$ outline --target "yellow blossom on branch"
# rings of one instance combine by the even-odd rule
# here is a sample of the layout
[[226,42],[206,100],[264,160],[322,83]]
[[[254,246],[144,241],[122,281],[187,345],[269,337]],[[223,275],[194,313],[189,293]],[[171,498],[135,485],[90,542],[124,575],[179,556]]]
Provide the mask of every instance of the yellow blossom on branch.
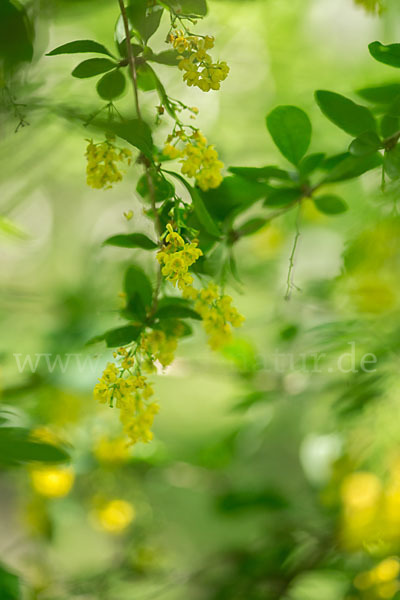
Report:
[[190,267],[201,257],[203,253],[198,247],[197,241],[186,243],[180,235],[173,231],[172,227],[169,223],[166,228],[168,232],[165,239],[166,244],[162,250],[158,252],[157,259],[162,266],[161,273],[167,280],[172,282],[174,286],[178,285],[179,289],[183,290],[193,283],[193,278],[188,272]]
[[[221,184],[223,178],[221,172],[224,165],[219,159],[218,154],[213,145],[209,145],[206,138],[199,130],[195,130],[190,136],[186,135],[182,130],[173,135],[168,137],[167,142],[163,150],[163,154],[171,159],[179,158],[181,163],[181,171],[183,175],[195,178],[196,182],[203,191],[216,188]],[[180,142],[185,142],[184,148],[180,149],[176,146]],[[171,143],[175,138],[175,145]]]
[[87,161],[87,184],[94,189],[110,189],[113,184],[122,180],[122,174],[117,163],[122,163],[131,164],[132,154],[130,150],[125,148],[120,149],[115,146],[112,138],[108,138],[106,141],[96,144],[90,139],[85,154]]
[[160,408],[157,403],[149,401],[154,392],[146,377],[141,374],[140,365],[129,360],[130,356],[125,348],[121,348],[118,353],[121,364],[120,368],[114,363],[108,364],[94,389],[94,396],[100,403],[107,403],[111,406],[116,405],[120,410],[120,417],[124,431],[132,444],[139,442],[149,442],[154,437],[151,428],[155,416]]
[[225,61],[220,61],[214,62],[207,50],[214,48],[214,38],[210,36],[200,37],[186,34],[182,31],[176,30],[169,35],[169,41],[178,52],[183,55],[178,66],[180,70],[184,71],[183,80],[190,86],[195,86],[206,92],[220,89],[221,82],[227,78],[230,69]]

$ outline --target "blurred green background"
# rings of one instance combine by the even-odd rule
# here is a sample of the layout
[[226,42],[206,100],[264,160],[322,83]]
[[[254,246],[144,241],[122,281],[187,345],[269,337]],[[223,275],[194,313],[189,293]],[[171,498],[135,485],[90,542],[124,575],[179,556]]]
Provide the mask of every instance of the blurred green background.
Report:
[[[175,364],[154,379],[161,411],[156,420],[154,442],[128,450],[112,441],[120,436],[118,414],[92,401],[92,388],[110,356],[102,347],[85,347],[86,340],[117,324],[123,271],[131,260],[138,260],[154,275],[153,259],[141,250],[101,247],[104,237],[131,230],[122,213],[133,209],[135,231],[152,232],[135,190],[139,169],[134,166],[122,182],[107,192],[88,189],[85,182],[85,139],[94,135],[65,117],[71,108],[89,116],[99,105],[91,83],[70,78],[76,56],[44,57],[46,51],[73,39],[95,39],[111,47],[118,6],[113,1],[27,1],[27,12],[35,16],[34,63],[18,75],[11,90],[18,108],[4,95],[1,108],[0,291],[2,402],[14,421],[71,444],[72,464],[60,473],[37,474],[29,467],[3,471],[0,478],[2,521],[0,540],[3,562],[21,576],[24,598],[51,600],[249,599],[325,600],[398,597],[396,576],[376,575],[374,583],[354,585],[355,578],[397,554],[400,539],[398,466],[400,443],[398,390],[400,226],[396,205],[398,190],[393,184],[383,196],[376,171],[339,187],[351,210],[331,219],[306,206],[294,272],[295,290],[290,301],[284,300],[289,257],[293,243],[295,214],[283,217],[234,248],[242,283],[232,282],[231,292],[246,322],[231,345],[218,355],[210,353],[201,329],[180,344]],[[216,36],[216,55],[230,64],[231,72],[218,95],[184,87],[179,71],[159,65],[156,70],[171,95],[201,109],[196,122],[228,166],[283,165],[265,127],[265,115],[277,104],[295,104],[308,112],[313,124],[312,151],[343,152],[350,139],[322,116],[313,99],[315,89],[330,89],[354,98],[357,88],[396,81],[396,71],[372,60],[366,47],[370,41],[397,42],[400,32],[398,1],[388,2],[382,17],[371,15],[350,0],[211,0],[207,17],[197,25],[197,31]],[[375,372],[347,372],[368,352],[378,357]],[[143,93],[146,118],[153,121],[158,98],[151,92]],[[156,130],[155,141],[161,145],[170,128],[167,116]],[[167,20],[151,41],[154,48],[163,49]],[[117,104],[122,113],[130,108],[128,94]],[[15,132],[20,112],[29,124]],[[312,354],[322,355],[319,369],[313,368]],[[278,369],[278,354],[292,357]],[[28,355],[38,368],[29,368]]]

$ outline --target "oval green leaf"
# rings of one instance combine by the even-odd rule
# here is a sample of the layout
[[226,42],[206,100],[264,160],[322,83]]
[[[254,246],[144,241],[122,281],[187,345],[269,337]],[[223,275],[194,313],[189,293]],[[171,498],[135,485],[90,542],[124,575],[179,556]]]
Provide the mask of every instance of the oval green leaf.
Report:
[[348,210],[348,206],[340,197],[333,195],[322,195],[324,196],[315,197],[314,202],[319,211],[325,214],[332,215],[340,214]]
[[272,111],[266,118],[267,127],[276,145],[284,157],[294,165],[298,164],[307,151],[310,144],[312,130],[311,123],[307,115],[300,109],[294,106],[279,106]]
[[109,56],[113,56],[112,54],[106,47],[99,43],[91,40],[77,40],[62,45],[54,49],[45,55],[49,56],[65,54],[82,53],[96,53],[105,54]]
[[115,63],[108,59],[102,58],[94,58],[83,61],[79,64],[75,68],[72,72],[72,76],[79,78],[87,78],[95,76],[111,70],[116,68],[116,63]]
[[371,55],[374,59],[382,63],[393,67],[400,68],[400,44],[396,43],[396,44],[385,45],[379,42],[380,41],[376,41],[369,44],[368,48]]
[[126,248],[139,248],[147,250],[154,250],[158,245],[145,235],[140,233],[132,233],[130,234],[121,234],[112,236],[104,241],[104,245],[109,245]]
[[105,74],[97,83],[96,90],[100,97],[108,101],[110,101],[122,95],[125,89],[126,85],[126,80],[124,74],[118,69],[117,69]]
[[357,104],[351,100],[337,93],[323,90],[315,92],[316,101],[324,115],[336,125],[351,135],[358,136],[368,131],[376,131],[376,122],[374,117],[370,111],[365,107]]

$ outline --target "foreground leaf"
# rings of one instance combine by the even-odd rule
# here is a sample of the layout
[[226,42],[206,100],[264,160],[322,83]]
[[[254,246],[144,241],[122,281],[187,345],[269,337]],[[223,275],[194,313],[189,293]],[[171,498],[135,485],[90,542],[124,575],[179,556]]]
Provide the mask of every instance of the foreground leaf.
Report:
[[63,54],[82,53],[99,53],[108,55],[113,56],[112,54],[106,47],[99,43],[91,40],[77,40],[62,45],[54,49],[45,55],[50,56]]
[[142,330],[142,326],[129,325],[123,327],[117,328],[109,331],[105,333],[103,337],[108,347],[118,347],[127,345],[133,342],[137,339],[139,335]]
[[109,59],[101,58],[93,58],[82,62],[71,72],[72,76],[79,78],[87,78],[95,76],[114,69],[117,65]]
[[324,195],[313,198],[315,205],[319,211],[325,214],[332,215],[339,214],[344,212],[348,210],[347,204],[339,197],[335,195]]
[[284,157],[288,159],[292,164],[297,165],[308,149],[311,139],[312,126],[308,117],[301,109],[294,106],[279,106],[272,111],[266,118],[267,127],[276,145]]
[[110,101],[122,95],[125,89],[126,85],[126,80],[124,75],[120,70],[116,69],[106,74],[98,81],[96,88],[98,95],[105,100]]
[[368,48],[371,55],[374,59],[384,64],[398,68],[400,68],[400,44],[396,43],[396,44],[385,45],[379,42],[380,41],[376,41],[369,44]]
[[376,131],[376,122],[371,112],[365,107],[357,104],[351,100],[337,93],[328,91],[320,90],[315,93],[316,100],[323,114],[337,126],[353,136],[358,136],[368,131]]
[[104,245],[109,245],[126,248],[139,248],[149,250],[153,250],[157,248],[157,244],[145,235],[140,233],[133,233],[129,234],[121,234],[112,236],[104,241]]
[[69,455],[66,450],[51,444],[35,440],[32,437],[31,431],[27,429],[15,427],[0,427],[0,465],[11,466],[23,463],[34,462],[55,463],[64,462],[69,460]]

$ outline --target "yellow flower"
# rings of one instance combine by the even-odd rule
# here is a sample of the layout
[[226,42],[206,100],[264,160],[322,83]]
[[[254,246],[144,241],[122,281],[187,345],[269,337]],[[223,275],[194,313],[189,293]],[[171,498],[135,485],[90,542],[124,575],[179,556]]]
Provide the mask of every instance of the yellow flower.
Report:
[[130,457],[129,448],[126,439],[122,437],[112,438],[105,436],[101,436],[96,442],[93,448],[93,453],[99,462],[107,464],[115,464],[124,462]]
[[195,304],[195,309],[201,316],[203,320],[203,325],[209,339],[209,344],[212,349],[218,349],[229,343],[232,338],[232,327],[238,327],[244,322],[244,317],[240,315],[236,308],[231,305],[232,301],[231,297],[226,295],[222,295],[215,284],[211,283],[208,287],[200,291],[197,301]]
[[212,145],[208,145],[207,140],[198,129],[192,135],[188,136],[182,131],[176,132],[174,136],[186,144],[182,151],[178,149],[167,141],[163,153],[171,158],[180,158],[182,174],[195,179],[200,188],[204,191],[218,187],[221,183],[223,178],[221,172],[224,166],[218,157],[218,153]]
[[225,61],[221,61],[213,62],[212,57],[206,52],[214,47],[214,38],[210,36],[203,38],[192,36],[187,36],[181,31],[175,30],[170,36],[169,41],[180,54],[186,53],[179,62],[178,66],[180,70],[184,71],[183,79],[188,86],[196,86],[204,92],[220,89],[221,82],[226,79],[229,73],[229,68]]
[[197,241],[186,243],[178,233],[173,231],[172,226],[168,223],[167,228],[168,233],[165,238],[166,245],[163,250],[159,251],[157,255],[157,259],[162,266],[162,274],[167,280],[172,282],[174,286],[178,285],[179,289],[183,290],[193,283],[193,278],[188,272],[189,268],[198,260],[203,253],[198,247]]
[[148,400],[154,393],[145,376],[142,375],[137,364],[133,374],[132,370],[134,361],[126,349],[122,348],[116,354],[119,358],[121,365],[119,369],[115,363],[109,363],[94,390],[94,397],[102,403],[107,402],[113,407],[114,400],[116,406],[120,411],[120,417],[124,431],[130,440],[130,444],[134,444],[140,441],[147,442],[151,440],[153,435],[150,429],[155,415],[158,411],[159,406],[155,403],[148,404]]
[[32,486],[37,493],[45,497],[52,498],[58,498],[66,496],[70,491],[74,482],[74,473],[70,468],[62,467],[39,467],[31,469],[30,474]]
[[118,149],[113,143],[112,137],[106,140],[106,141],[96,144],[90,139],[86,150],[87,166],[86,170],[87,176],[87,184],[95,189],[110,189],[114,183],[122,180],[122,173],[118,170],[117,162],[122,163],[131,164],[132,152],[128,149]]
[[109,502],[102,507],[96,510],[96,516],[101,527],[108,532],[118,534],[124,531],[133,521],[136,515],[135,510],[132,504],[123,500],[116,499]]

